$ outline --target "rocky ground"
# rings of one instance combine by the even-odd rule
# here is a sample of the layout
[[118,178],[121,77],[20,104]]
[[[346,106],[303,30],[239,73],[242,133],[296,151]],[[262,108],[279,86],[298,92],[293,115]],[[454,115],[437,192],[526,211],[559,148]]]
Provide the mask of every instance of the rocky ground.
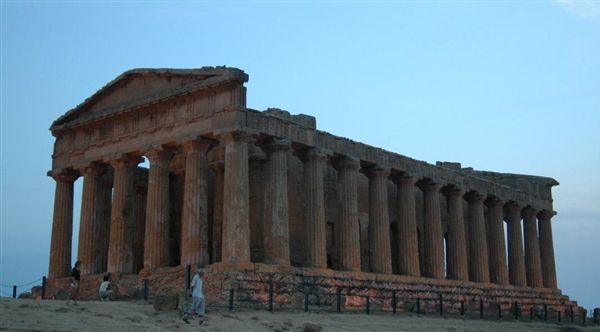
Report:
[[539,322],[482,321],[474,319],[458,319],[418,316],[407,314],[396,315],[382,314],[373,315],[359,314],[342,314],[308,313],[293,311],[271,313],[267,311],[243,310],[232,312],[225,310],[210,310],[207,314],[207,320],[204,325],[198,326],[197,321],[187,324],[181,320],[178,311],[156,311],[151,305],[131,302],[101,302],[89,301],[74,303],[60,301],[1,298],[0,303],[0,330],[17,331],[139,331],[311,331],[482,331],[570,331],[600,331],[600,327],[587,327],[551,324]]

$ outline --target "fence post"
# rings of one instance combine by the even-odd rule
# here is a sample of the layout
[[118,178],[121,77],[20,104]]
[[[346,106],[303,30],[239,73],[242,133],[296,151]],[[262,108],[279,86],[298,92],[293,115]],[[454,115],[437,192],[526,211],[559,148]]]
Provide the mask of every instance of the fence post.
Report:
[[562,319],[561,316],[561,311],[562,313],[561,309],[558,309],[557,314],[557,319],[560,324]]
[[147,279],[143,279],[143,297],[144,301],[148,301],[149,293],[148,281]]
[[483,312],[484,308],[483,300],[481,297],[480,300],[479,307],[480,319],[483,319],[484,317],[484,310]]
[[440,316],[443,316],[443,296],[441,292],[439,294],[439,310]]
[[587,311],[587,309],[583,309],[582,312],[582,325],[586,325]]
[[341,312],[341,287],[337,287],[336,292],[336,308],[338,313]]
[[498,319],[501,320],[502,318],[502,308],[500,303],[498,302],[497,301],[498,311]]
[[544,304],[544,321],[547,321],[548,319],[548,309],[547,304]]
[[370,314],[370,296],[367,295],[366,298],[366,313],[369,314]]
[[397,312],[397,299],[396,290],[392,290],[392,310],[394,314]]
[[186,289],[190,290],[191,276],[191,265],[187,265],[186,268]]
[[304,311],[307,312],[308,312],[309,302],[309,293],[307,292],[305,293],[304,304]]
[[271,279],[268,286],[268,310],[271,312],[273,312],[273,282]]
[[229,299],[228,303],[229,311],[233,311],[234,309],[234,289],[232,288],[230,288],[229,293]]
[[47,280],[46,276],[43,276],[42,279],[42,284],[41,295],[41,299],[45,299],[46,290],[47,284]]
[[417,298],[416,303],[416,310],[417,314],[420,314],[421,313],[420,306],[420,298]]
[[571,305],[569,306],[570,310],[570,323],[573,324],[574,322],[574,313],[573,306]]
[[15,285],[13,285],[12,292],[12,297],[15,298],[16,298],[17,290],[17,286]]
[[534,319],[534,315],[535,305],[532,305],[530,309],[530,320],[533,321]]
[[519,305],[517,301],[515,301],[514,304],[514,317],[516,321],[517,319],[518,321],[520,312],[519,308]]
[[464,300],[461,300],[460,305],[460,312],[461,316],[464,316],[465,314],[465,304]]

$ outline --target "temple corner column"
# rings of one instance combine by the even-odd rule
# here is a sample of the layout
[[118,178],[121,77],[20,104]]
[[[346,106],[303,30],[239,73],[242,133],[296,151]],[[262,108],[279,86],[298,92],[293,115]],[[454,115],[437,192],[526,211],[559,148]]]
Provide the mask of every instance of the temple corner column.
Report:
[[72,238],[73,216],[73,189],[75,180],[80,176],[75,172],[71,170],[63,170],[59,171],[51,171],[47,174],[52,177],[56,182],[54,202],[53,219],[50,248],[48,278],[58,278],[68,276],[71,268],[71,254]]
[[551,220],[555,213],[547,210],[543,210],[538,215],[538,228],[539,236],[540,254],[542,271],[543,283],[544,288],[555,289],[558,287],[557,282],[555,262],[553,239]]

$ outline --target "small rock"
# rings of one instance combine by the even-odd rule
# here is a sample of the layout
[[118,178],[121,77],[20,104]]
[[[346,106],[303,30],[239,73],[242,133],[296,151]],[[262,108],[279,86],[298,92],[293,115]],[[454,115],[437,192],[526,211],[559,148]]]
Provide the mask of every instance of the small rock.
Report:
[[311,323],[306,323],[302,326],[301,331],[304,332],[318,332],[322,331],[322,327],[319,325]]

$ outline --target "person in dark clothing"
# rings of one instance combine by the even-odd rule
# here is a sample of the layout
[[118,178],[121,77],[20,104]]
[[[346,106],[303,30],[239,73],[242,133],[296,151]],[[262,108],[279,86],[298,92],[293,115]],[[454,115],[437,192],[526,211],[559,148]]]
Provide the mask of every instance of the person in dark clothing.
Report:
[[80,267],[81,261],[77,260],[71,272],[71,285],[70,283],[71,294],[70,298],[74,301],[78,301],[79,299],[79,294],[80,280],[81,276]]

